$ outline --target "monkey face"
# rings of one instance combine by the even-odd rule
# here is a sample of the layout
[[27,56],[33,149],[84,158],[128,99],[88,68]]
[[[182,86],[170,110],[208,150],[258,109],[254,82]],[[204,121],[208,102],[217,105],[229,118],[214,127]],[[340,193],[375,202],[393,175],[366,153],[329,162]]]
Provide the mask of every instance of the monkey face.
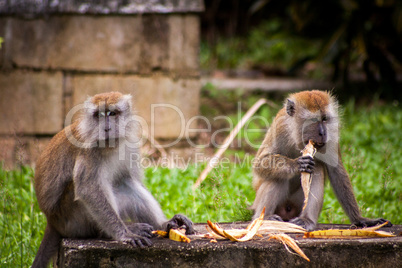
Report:
[[328,119],[326,115],[323,115],[319,117],[313,117],[308,119],[304,121],[302,128],[302,140],[304,144],[307,144],[309,140],[313,140],[314,143],[316,148],[320,148],[325,146],[327,142],[327,123]]
[[95,95],[94,97],[88,99],[84,104],[84,112],[78,126],[78,130],[81,137],[85,143],[85,147],[117,147],[117,143],[120,139],[124,139],[132,134],[132,128],[130,122],[133,121],[133,115],[131,109],[131,95],[123,95],[117,92],[112,92]]
[[119,137],[119,117],[121,113],[121,111],[120,111],[113,106],[115,105],[111,105],[108,107],[100,107],[100,109],[94,112],[93,117],[94,120],[97,121],[98,126],[97,128],[99,133],[98,134],[99,140],[108,140],[115,139]]

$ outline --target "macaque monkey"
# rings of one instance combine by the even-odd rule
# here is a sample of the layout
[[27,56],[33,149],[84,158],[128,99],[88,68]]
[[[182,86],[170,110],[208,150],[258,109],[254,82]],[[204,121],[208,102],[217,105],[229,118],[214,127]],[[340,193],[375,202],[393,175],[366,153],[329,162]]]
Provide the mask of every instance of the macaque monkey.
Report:
[[[323,205],[324,185],[324,178],[328,176],[333,189],[341,205],[352,223],[357,226],[372,226],[387,221],[383,219],[368,219],[361,216],[357,202],[353,193],[351,182],[342,162],[339,143],[339,129],[338,106],[337,102],[331,94],[322,91],[314,90],[291,94],[284,104],[284,108],[279,111],[270,127],[260,148],[257,153],[253,168],[253,187],[256,192],[256,197],[251,207],[254,211],[254,218],[258,217],[265,206],[265,219],[289,221],[310,230],[314,230]],[[307,172],[312,175],[312,179],[308,202],[306,208],[302,211],[304,196],[301,184],[301,172]],[[310,140],[314,141],[317,152],[314,159],[309,156],[301,156],[301,151]]]
[[176,215],[168,222],[158,203],[143,184],[142,179],[143,175],[140,167],[138,146],[133,145],[133,141],[138,141],[137,135],[138,127],[133,117],[131,105],[131,96],[115,92],[94,95],[85,101],[83,112],[77,120],[56,135],[38,159],[34,179],[34,185],[39,205],[48,220],[44,236],[32,267],[46,267],[53,255],[57,252],[61,238],[105,238],[121,241],[134,246],[142,247],[151,245],[152,230],[157,229],[168,229],[184,225],[188,234],[194,233],[191,220],[182,215]]

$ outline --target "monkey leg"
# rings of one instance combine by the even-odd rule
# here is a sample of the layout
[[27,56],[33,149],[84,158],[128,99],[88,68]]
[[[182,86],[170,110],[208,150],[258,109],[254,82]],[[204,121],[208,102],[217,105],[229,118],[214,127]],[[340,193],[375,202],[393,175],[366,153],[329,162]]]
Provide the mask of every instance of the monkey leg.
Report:
[[286,200],[288,196],[288,181],[282,181],[264,180],[256,192],[256,197],[253,204],[250,208],[254,210],[254,214],[253,219],[258,218],[262,211],[265,206],[265,219],[277,220],[281,220],[279,216],[274,214],[278,206]]
[[[322,165],[316,165],[315,170],[312,174],[312,179],[309,196],[308,202],[306,207],[299,217],[294,218],[290,222],[298,225],[303,227],[309,231],[314,230],[318,221],[318,218],[322,208],[323,203],[324,189],[324,175],[325,177],[324,168]],[[303,199],[299,199],[300,205],[303,205]],[[302,194],[301,186],[298,192],[299,195]]]

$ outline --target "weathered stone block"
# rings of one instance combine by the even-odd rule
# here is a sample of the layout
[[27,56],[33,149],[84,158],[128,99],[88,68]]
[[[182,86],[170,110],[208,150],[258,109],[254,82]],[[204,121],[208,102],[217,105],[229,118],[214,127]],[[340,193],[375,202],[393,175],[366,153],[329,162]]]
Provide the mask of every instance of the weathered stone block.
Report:
[[199,55],[199,42],[200,44],[199,35],[200,37],[199,28],[200,30],[199,20],[198,16],[194,15],[178,15],[174,16],[169,16],[169,28],[171,29],[169,37],[169,69],[174,70],[180,74],[179,72],[187,69],[192,70],[199,70],[199,57],[193,55]]
[[41,72],[40,73],[24,71],[12,71],[14,72],[0,73],[0,83],[1,87],[0,94],[0,134],[13,134],[17,133],[32,134],[54,134],[62,128],[63,124],[62,113],[63,109],[62,104],[62,90],[63,78],[60,72],[53,73]]
[[153,71],[157,71],[162,70],[167,71],[168,67],[169,49],[168,50],[169,42],[168,44],[169,33],[171,30],[168,23],[168,17],[164,17],[159,15],[151,15],[147,16],[142,16],[142,25],[140,61],[138,61],[138,65],[140,73],[150,73]]
[[160,70],[167,72],[171,71],[198,76],[198,51],[199,47],[198,40],[199,36],[198,18],[194,15],[170,15],[170,16],[150,14],[142,16],[115,16],[101,17],[65,16],[51,17],[47,19],[25,20],[12,18],[10,25],[12,33],[6,42],[10,42],[9,58],[15,65],[27,67],[61,69],[94,72],[107,72],[148,74]]
[[26,144],[27,144],[26,148],[28,157],[27,162],[27,164],[31,165],[35,165],[34,164],[47,145],[48,145],[51,139],[50,137],[42,137],[40,138],[26,138]]
[[7,169],[11,169],[13,166],[15,162],[15,145],[16,143],[14,138],[10,138],[2,137],[0,139],[0,159],[3,163],[3,167]]
[[174,80],[168,77],[164,76],[141,77],[132,75],[127,76],[113,75],[94,76],[88,75],[78,75],[72,78],[73,96],[73,104],[76,105],[81,103],[89,96],[104,92],[113,91],[119,91],[126,94],[132,94],[134,109],[138,114],[146,122],[151,134],[155,137],[173,139],[180,138],[184,138],[187,134],[191,136],[195,133],[188,132],[189,127],[196,128],[196,120],[191,119],[199,114],[199,97],[200,83],[198,79],[182,79]]
[[[289,252],[280,241],[268,240],[268,236],[245,242],[232,242],[228,240],[219,240],[215,243],[211,243],[209,239],[194,239],[189,243],[182,243],[161,238],[152,238],[152,247],[136,248],[114,241],[94,240],[63,239],[59,253],[56,267],[60,268],[87,267],[177,267],[181,268],[212,267],[334,267],[400,267],[402,260],[402,237],[382,238],[338,239],[304,239],[299,236],[292,235],[297,241],[299,246],[309,258],[310,263],[296,254]],[[236,224],[222,224],[223,228],[245,228],[246,225]],[[205,234],[205,224],[197,224],[194,229]],[[393,226],[391,230],[397,234],[402,230],[402,225]],[[321,225],[321,228],[331,228],[331,225]]]
[[141,29],[140,17],[93,17],[71,16],[60,16],[47,19],[27,20],[13,19],[12,28],[13,33],[11,56],[12,60],[19,66],[26,66],[40,68],[56,68],[92,71],[138,71],[136,64],[139,60],[140,46],[139,33]]

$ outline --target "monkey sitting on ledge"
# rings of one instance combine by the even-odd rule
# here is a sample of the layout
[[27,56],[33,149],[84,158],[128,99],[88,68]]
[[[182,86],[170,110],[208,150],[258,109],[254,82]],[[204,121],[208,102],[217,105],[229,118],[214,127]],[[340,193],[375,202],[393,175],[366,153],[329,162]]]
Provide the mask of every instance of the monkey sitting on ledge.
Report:
[[[291,94],[285,103],[283,108],[279,111],[271,125],[260,148],[257,153],[253,167],[253,187],[257,193],[253,204],[250,208],[254,210],[254,219],[258,217],[265,206],[265,219],[289,221],[305,228],[309,231],[315,229],[323,204],[324,186],[324,178],[328,176],[332,187],[341,205],[352,223],[357,226],[373,226],[387,221],[383,219],[368,219],[361,216],[353,191],[351,182],[342,162],[339,141],[339,129],[338,106],[337,102],[333,96],[326,92],[315,90]],[[302,211],[304,196],[301,184],[301,172],[309,172],[312,176],[311,185],[307,207]],[[317,152],[314,159],[309,156],[300,156],[301,151],[309,141],[313,139]],[[393,226],[390,222],[387,226]]]
[[[151,232],[155,229],[164,229],[168,230],[173,227],[186,226],[186,234],[194,233],[191,220],[182,215],[175,215],[171,220],[167,221],[158,203],[142,183],[143,176],[139,161],[139,149],[135,144],[137,127],[132,113],[131,96],[115,92],[94,95],[84,103],[83,113],[80,118],[57,134],[51,141],[37,161],[34,180],[34,185],[39,205],[48,220],[44,236],[32,267],[37,268],[46,267],[53,255],[57,252],[61,238],[108,238],[128,243],[134,246],[142,247],[151,245],[149,238],[153,236]],[[136,158],[135,164],[131,161]]]

